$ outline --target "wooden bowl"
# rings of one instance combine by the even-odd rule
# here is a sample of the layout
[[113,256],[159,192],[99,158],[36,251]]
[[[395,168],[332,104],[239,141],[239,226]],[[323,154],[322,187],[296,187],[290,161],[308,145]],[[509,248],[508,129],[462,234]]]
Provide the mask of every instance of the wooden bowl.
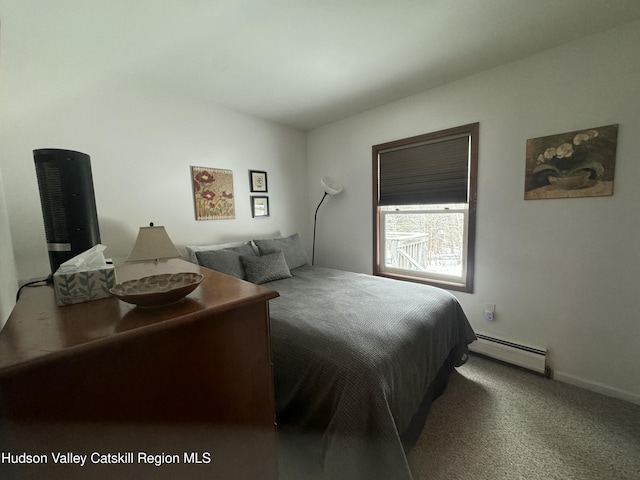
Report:
[[197,273],[187,272],[154,275],[128,281],[118,284],[109,290],[112,295],[125,302],[137,305],[143,307],[156,307],[168,305],[175,303],[181,300],[198,287],[202,281],[203,275]]

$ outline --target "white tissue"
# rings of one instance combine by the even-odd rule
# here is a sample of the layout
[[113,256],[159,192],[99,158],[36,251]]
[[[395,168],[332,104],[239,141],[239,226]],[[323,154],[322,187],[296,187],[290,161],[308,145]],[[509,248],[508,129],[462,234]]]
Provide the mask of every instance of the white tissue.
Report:
[[78,268],[85,267],[95,267],[106,266],[106,261],[103,252],[107,247],[101,244],[97,244],[88,250],[68,260],[60,265],[62,267],[74,267]]

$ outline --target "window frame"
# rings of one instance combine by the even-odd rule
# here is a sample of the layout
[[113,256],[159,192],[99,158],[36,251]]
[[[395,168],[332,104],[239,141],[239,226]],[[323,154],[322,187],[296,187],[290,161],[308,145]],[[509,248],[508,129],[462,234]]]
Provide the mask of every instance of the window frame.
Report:
[[[372,146],[373,185],[373,275],[427,284],[451,290],[473,293],[474,284],[476,212],[477,208],[477,178],[479,122],[469,124],[384,143]],[[410,270],[392,271],[384,268],[381,263],[381,246],[383,230],[381,207],[379,203],[380,194],[379,187],[379,171],[380,153],[386,151],[434,141],[444,140],[457,135],[468,135],[470,139],[470,151],[468,169],[468,202],[466,230],[466,235],[463,241],[466,246],[466,251],[463,255],[466,259],[464,280],[460,282],[448,279],[436,274],[432,276],[412,275]]]

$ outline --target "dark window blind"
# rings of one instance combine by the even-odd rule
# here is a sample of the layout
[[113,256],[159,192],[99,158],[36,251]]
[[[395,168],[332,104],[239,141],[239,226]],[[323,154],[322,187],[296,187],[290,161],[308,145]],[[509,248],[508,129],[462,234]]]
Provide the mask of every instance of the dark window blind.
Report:
[[469,163],[469,136],[464,136],[440,140],[430,143],[381,152],[379,156],[379,205],[439,204],[446,203],[468,203]]

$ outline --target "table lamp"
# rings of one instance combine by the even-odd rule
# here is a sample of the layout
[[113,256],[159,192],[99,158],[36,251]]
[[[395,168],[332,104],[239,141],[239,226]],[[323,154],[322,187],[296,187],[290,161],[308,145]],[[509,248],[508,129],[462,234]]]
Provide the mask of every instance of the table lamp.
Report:
[[[109,290],[113,295],[123,301],[142,307],[160,307],[170,305],[181,300],[195,289],[203,281],[203,274],[191,272],[178,272],[176,273],[161,273],[127,281],[117,285]],[[152,268],[156,267],[159,260],[182,257],[180,253],[169,237],[163,226],[156,227],[151,222],[149,227],[140,227],[136,241],[130,253],[125,262],[137,262],[154,261]]]
[[157,261],[161,259],[178,258],[182,256],[169,237],[163,226],[155,226],[152,222],[148,227],[140,227],[136,241],[126,261],[127,262],[147,261],[152,260]]

